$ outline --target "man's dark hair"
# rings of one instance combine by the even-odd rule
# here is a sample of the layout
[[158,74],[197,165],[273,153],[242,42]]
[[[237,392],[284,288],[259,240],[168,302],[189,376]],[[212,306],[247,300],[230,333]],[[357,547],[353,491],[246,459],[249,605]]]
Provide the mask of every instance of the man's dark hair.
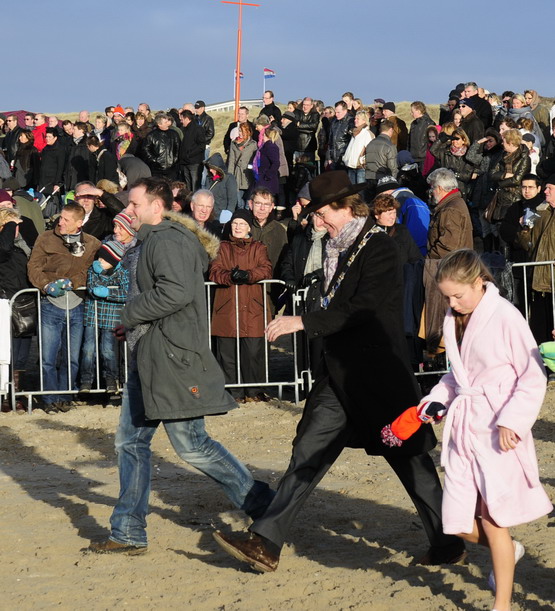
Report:
[[128,189],[129,190],[133,188],[143,186],[145,189],[146,194],[151,202],[154,198],[160,198],[162,201],[166,210],[171,210],[173,201],[173,195],[169,184],[166,179],[157,177],[146,177],[138,180],[131,185]]
[[74,127],[82,131],[86,134],[87,134],[88,130],[87,125],[85,122],[78,121],[74,123]]
[[348,91],[347,90],[344,94],[343,92],[342,98],[345,97],[349,97],[352,101],[354,98],[354,94],[352,92]]
[[98,148],[102,145],[99,139],[96,135],[88,135],[86,139],[86,145],[88,146],[92,146],[96,148]]
[[275,201],[275,197],[273,193],[271,191],[264,187],[258,187],[253,190],[251,196],[251,202],[256,197],[254,196],[259,195],[265,199],[270,199],[273,204]]
[[36,113],[29,112],[24,114],[25,117],[32,117],[34,119],[36,115],[34,114]]
[[532,173],[527,173],[529,174],[526,174],[522,177],[521,184],[525,181],[534,181],[536,185],[536,187],[541,187],[542,183],[538,176]]
[[336,102],[334,106],[336,109],[338,106],[346,110],[348,110],[347,104],[342,100],[341,100],[337,102]]
[[83,220],[85,217],[85,210],[81,205],[73,201],[69,201],[71,202],[66,203],[62,209],[63,210],[71,212],[75,217],[76,219]]
[[191,121],[195,120],[194,119],[194,114],[188,109],[184,109],[180,114],[182,119],[183,118],[187,118]]
[[267,90],[263,93],[269,94],[273,99],[274,97],[274,92],[271,90]]
[[49,134],[56,138],[58,137],[58,132],[56,128],[47,127],[45,131],[45,134]]
[[383,133],[388,130],[394,128],[394,123],[387,119],[385,119],[381,122],[380,127],[380,134]]
[[239,110],[243,110],[247,111],[248,114],[249,110],[248,107],[244,106],[240,106],[239,109]]
[[62,121],[62,126],[73,125],[73,122],[70,120],[67,119]]
[[105,112],[106,115],[109,112],[113,112],[115,108],[114,106],[109,106],[107,107],[106,107],[104,112]]
[[501,96],[501,99],[506,98],[511,98],[515,95],[513,91],[508,90],[504,92],[503,92]]

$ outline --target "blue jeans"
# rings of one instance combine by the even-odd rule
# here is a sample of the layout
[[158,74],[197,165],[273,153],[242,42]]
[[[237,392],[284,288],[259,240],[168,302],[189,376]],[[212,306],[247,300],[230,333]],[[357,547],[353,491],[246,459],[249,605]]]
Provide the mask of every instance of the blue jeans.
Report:
[[[115,445],[117,454],[120,483],[119,497],[111,517],[111,540],[121,543],[143,546],[147,546],[146,525],[151,478],[151,454],[150,443],[159,423],[158,421],[145,421],[141,387],[138,372],[131,370],[124,389],[120,419]],[[219,484],[233,504],[253,518],[262,515],[272,499],[274,494],[267,484],[254,480],[248,469],[220,444],[209,437],[205,429],[204,417],[184,420],[162,421],[173,448],[180,457]]]
[[[118,377],[118,364],[116,346],[116,339],[111,329],[98,329],[99,350],[101,355],[101,372],[105,382],[110,381],[116,381]],[[95,328],[88,326],[84,328],[84,334],[81,352],[80,375],[80,380],[81,384],[93,384],[96,377],[96,359]]]
[[356,169],[348,168],[348,175],[351,183],[356,184],[361,184],[366,182],[365,173],[365,168],[360,169]]
[[[51,391],[76,389],[76,381],[79,364],[79,355],[83,332],[83,303],[69,311],[69,328],[71,375],[71,383],[68,383],[68,365],[67,342],[66,310],[52,304],[44,297],[40,305],[41,309],[42,357],[42,367],[44,390]],[[43,396],[43,403],[48,404],[64,400],[68,396],[52,394]],[[58,355],[61,351],[60,365],[58,370],[57,363]]]

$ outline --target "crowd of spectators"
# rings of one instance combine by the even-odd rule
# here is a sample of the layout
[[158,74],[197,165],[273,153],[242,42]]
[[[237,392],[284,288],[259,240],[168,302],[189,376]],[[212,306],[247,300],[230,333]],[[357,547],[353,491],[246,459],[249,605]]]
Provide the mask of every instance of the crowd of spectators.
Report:
[[[344,169],[353,185],[358,184],[378,229],[388,233],[399,247],[405,274],[405,333],[415,368],[442,353],[442,322],[446,306],[433,280],[439,261],[455,249],[470,248],[499,255],[499,265],[555,259],[555,110],[543,104],[536,91],[492,93],[471,82],[453,88],[436,124],[421,101],[412,102],[410,126],[397,115],[395,103],[377,99],[369,106],[347,91],[332,107],[309,97],[289,102],[284,112],[275,104],[273,91],[266,91],[259,115],[251,117],[252,108],[242,107],[223,135],[223,153],[210,151],[217,133],[203,100],[154,114],[145,102],[135,109],[109,105],[101,116],[81,111],[76,122],[29,112],[21,125],[16,114],[0,115],[0,297],[10,298],[24,288],[40,289],[42,372],[45,389],[53,392],[42,397],[43,408],[50,413],[71,409],[74,395],[55,391],[89,392],[101,389],[118,393],[122,377],[117,345],[113,333],[128,292],[128,272],[137,243],[132,216],[126,213],[128,188],[137,180],[151,176],[170,182],[174,199],[171,214],[186,215],[208,236],[223,241],[207,278],[217,283],[211,324],[215,347],[228,383],[252,383],[233,392],[238,401],[266,400],[262,387],[264,325],[285,302],[283,288],[257,286],[258,280],[282,279],[289,294],[306,288],[305,309],[319,308],[327,235],[325,221],[302,212],[310,200],[310,180],[323,172]],[[549,268],[537,267],[529,274],[531,287],[525,292],[525,272],[514,269],[511,299],[528,316],[537,342],[548,340],[554,327]],[[17,390],[23,388],[32,337],[13,338],[13,377]],[[302,368],[319,360],[318,342],[314,341],[308,350],[299,350]]]

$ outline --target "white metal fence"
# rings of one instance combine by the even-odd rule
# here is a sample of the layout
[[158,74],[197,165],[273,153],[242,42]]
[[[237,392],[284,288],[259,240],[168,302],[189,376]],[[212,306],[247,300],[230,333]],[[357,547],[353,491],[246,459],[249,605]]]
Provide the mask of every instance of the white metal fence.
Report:
[[[238,285],[234,285],[235,294],[236,347],[237,355],[236,363],[237,383],[227,384],[226,388],[254,387],[275,388],[280,399],[285,388],[291,388],[296,404],[300,399],[301,392],[310,390],[313,380],[313,364],[309,360],[308,342],[304,333],[295,333],[277,349],[272,349],[268,342],[264,340],[264,375],[262,380],[241,380],[241,350],[239,328],[239,309],[241,305],[241,293]],[[32,398],[50,394],[74,396],[79,392],[76,388],[69,388],[60,390],[45,388],[42,358],[42,349],[43,335],[41,328],[40,292],[36,289],[27,289],[16,294],[10,301],[10,309],[17,296],[34,292],[37,300],[38,320],[36,337],[38,342],[38,359],[37,370],[28,364],[26,369],[32,374],[26,376],[27,380],[38,375],[38,387],[16,391],[12,372],[7,388],[0,388],[0,397],[9,399],[11,407],[15,411],[17,398],[27,398],[28,410],[32,411]],[[264,326],[269,322],[267,314],[271,288],[283,290],[281,301],[292,315],[303,314],[308,289],[302,289],[291,295],[285,291],[285,283],[280,280],[265,280],[258,283],[264,285],[263,298]],[[555,318],[555,261],[542,262],[524,263],[513,264],[513,268],[523,268],[523,283],[524,311],[527,321],[529,320],[529,292],[527,270],[539,266],[550,266],[552,309]],[[106,389],[102,387],[97,304],[95,299],[95,382],[90,392],[94,394],[106,393]],[[213,342],[211,328],[214,290],[218,285],[212,282],[206,282],[208,341],[211,347]],[[71,352],[69,311],[66,303],[66,325],[67,377],[71,385]],[[125,342],[116,342],[120,347],[120,382],[125,382],[127,367],[127,352]],[[287,363],[288,373],[284,376],[282,365],[280,375],[274,375],[276,357]],[[446,371],[420,371],[416,376],[440,375]],[[299,358],[300,352],[304,355],[303,359]]]

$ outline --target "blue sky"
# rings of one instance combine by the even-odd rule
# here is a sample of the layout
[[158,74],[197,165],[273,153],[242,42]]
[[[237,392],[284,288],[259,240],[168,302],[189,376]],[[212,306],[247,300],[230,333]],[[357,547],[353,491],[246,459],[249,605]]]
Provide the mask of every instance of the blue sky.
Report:
[[[259,0],[260,8],[245,7],[243,23],[242,99],[260,97],[263,87],[262,71],[265,66],[276,71],[276,78],[265,81],[280,103],[307,95],[333,103],[348,89],[369,104],[376,96],[395,101],[419,99],[429,103],[442,102],[458,82],[474,80],[492,91],[536,89],[543,95],[555,96],[551,26],[555,10],[555,0],[508,0],[500,3],[489,0],[462,0],[454,4],[439,0],[399,0],[390,3],[367,0]],[[74,0],[22,1],[10,4],[11,25],[2,28],[5,67],[0,95],[0,110],[24,109],[49,113],[76,111],[80,109],[99,110],[113,103],[135,106],[145,100],[155,109],[168,108],[201,98],[209,104],[233,98],[233,90],[238,8],[215,0],[97,0],[83,9],[83,3]]]

